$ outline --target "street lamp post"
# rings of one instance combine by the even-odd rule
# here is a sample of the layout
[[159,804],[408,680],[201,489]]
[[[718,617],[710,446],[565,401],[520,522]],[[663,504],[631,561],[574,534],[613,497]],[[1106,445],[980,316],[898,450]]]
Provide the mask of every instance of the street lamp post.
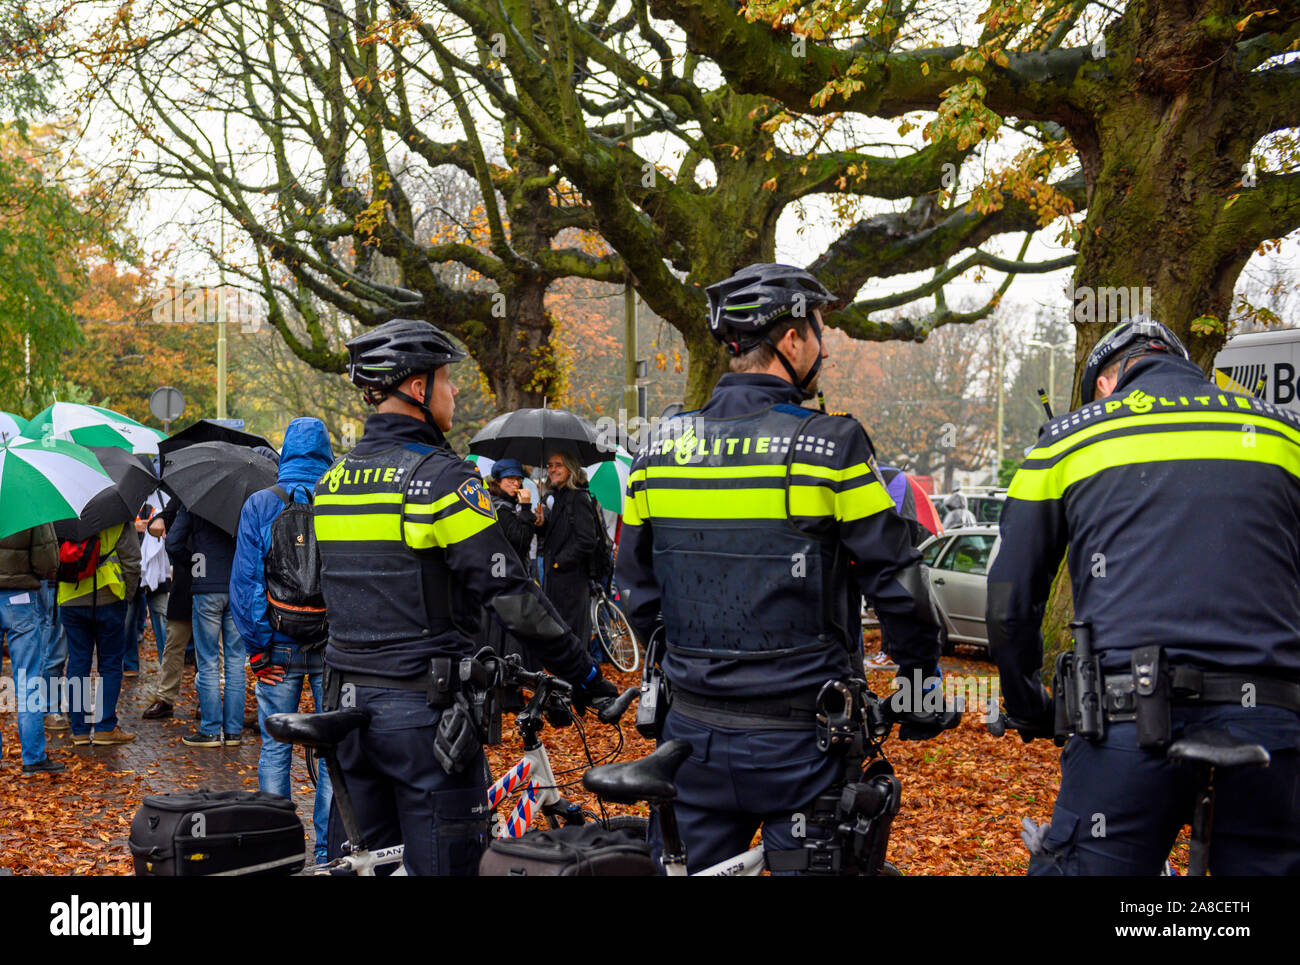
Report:
[[[224,264],[224,241],[225,213],[223,205],[220,210],[218,266],[219,272],[219,296],[217,330],[217,418],[223,420],[227,418],[227,357],[226,302]],[[224,164],[216,162],[218,176],[224,174]]]
[[1052,411],[1056,412],[1056,401],[1054,396],[1055,388],[1055,353],[1058,349],[1071,347],[1073,342],[1065,341],[1058,343],[1047,343],[1039,340],[1027,339],[1025,344],[1048,349],[1049,375],[1047,392],[1049,401],[1052,407]]

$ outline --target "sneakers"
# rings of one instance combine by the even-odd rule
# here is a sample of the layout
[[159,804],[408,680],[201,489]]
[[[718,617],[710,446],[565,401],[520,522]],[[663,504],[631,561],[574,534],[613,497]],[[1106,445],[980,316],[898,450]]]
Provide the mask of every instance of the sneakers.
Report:
[[79,734],[73,733],[71,736],[73,745],[90,745],[92,741],[92,736],[90,732],[83,734]]
[[212,735],[204,734],[200,730],[196,729],[181,738],[182,743],[187,746],[196,747],[221,747],[223,743],[223,739],[220,734]]
[[242,737],[238,734],[223,734],[222,739],[223,746],[239,746],[242,742]]
[[149,720],[166,719],[172,717],[174,708],[172,704],[160,698],[155,698],[154,702],[142,713],[142,719]]
[[110,731],[106,732],[94,731],[91,743],[96,746],[125,744],[134,741],[137,735],[126,733],[118,727]]
[[30,778],[42,774],[51,774],[60,773],[65,770],[65,764],[47,758],[37,763],[22,766],[22,778]]
[[135,670],[124,670],[123,673],[123,678],[128,679],[139,678],[139,671]]
[[881,651],[868,658],[864,662],[865,668],[869,670],[894,670],[899,669],[897,665],[885,652]]
[[45,717],[44,726],[47,732],[58,732],[69,731],[71,727],[70,721],[67,715],[57,714],[50,714]]

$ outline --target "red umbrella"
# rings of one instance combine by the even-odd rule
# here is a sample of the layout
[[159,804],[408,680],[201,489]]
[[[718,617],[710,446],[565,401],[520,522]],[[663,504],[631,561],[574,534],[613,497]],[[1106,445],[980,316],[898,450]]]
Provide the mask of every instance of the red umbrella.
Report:
[[912,488],[915,500],[917,521],[934,535],[941,535],[943,531],[938,516],[928,495],[915,478],[909,475],[907,479],[909,484]]

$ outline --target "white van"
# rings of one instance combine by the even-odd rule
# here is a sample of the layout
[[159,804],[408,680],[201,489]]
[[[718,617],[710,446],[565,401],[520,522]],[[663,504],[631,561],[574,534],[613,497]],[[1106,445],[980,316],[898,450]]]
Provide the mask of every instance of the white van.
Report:
[[1262,400],[1300,414],[1300,327],[1243,334],[1231,337],[1214,361],[1214,379],[1220,388],[1255,396]]

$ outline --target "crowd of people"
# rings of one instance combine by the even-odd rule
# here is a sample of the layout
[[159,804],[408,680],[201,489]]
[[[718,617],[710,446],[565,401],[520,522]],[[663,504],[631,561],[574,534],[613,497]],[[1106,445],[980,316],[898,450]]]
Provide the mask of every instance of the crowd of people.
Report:
[[[292,746],[273,740],[264,728],[270,714],[298,711],[305,689],[321,708],[326,627],[306,639],[277,630],[269,599],[267,566],[274,520],[292,504],[311,504],[314,487],[335,460],[328,432],[321,419],[294,419],[286,429],[281,453],[261,446],[256,450],[278,464],[277,486],[254,493],[244,504],[236,537],[158,490],[141,506],[135,520],[105,529],[86,541],[61,540],[49,523],[0,539],[0,631],[9,652],[16,693],[23,777],[60,773],[66,766],[47,754],[47,737],[66,734],[74,745],[121,745],[137,739],[120,726],[117,708],[124,678],[140,677],[146,624],[151,625],[158,666],[142,721],[167,721],[178,714],[185,665],[194,664],[198,705],[193,726],[179,740],[188,747],[213,748],[240,746],[246,724],[246,667],[253,672],[261,746],[258,770],[259,789],[289,797]],[[525,480],[531,472],[514,459],[498,460],[489,479],[495,512],[519,561],[575,626],[585,626],[590,597],[584,559],[599,546],[594,531],[599,516],[579,506],[591,498],[583,469],[569,455],[548,459],[549,493],[535,506]],[[325,861],[331,786],[327,770],[321,767],[314,808],[316,860]],[[487,645],[534,660],[498,621],[486,618],[480,636]]]

